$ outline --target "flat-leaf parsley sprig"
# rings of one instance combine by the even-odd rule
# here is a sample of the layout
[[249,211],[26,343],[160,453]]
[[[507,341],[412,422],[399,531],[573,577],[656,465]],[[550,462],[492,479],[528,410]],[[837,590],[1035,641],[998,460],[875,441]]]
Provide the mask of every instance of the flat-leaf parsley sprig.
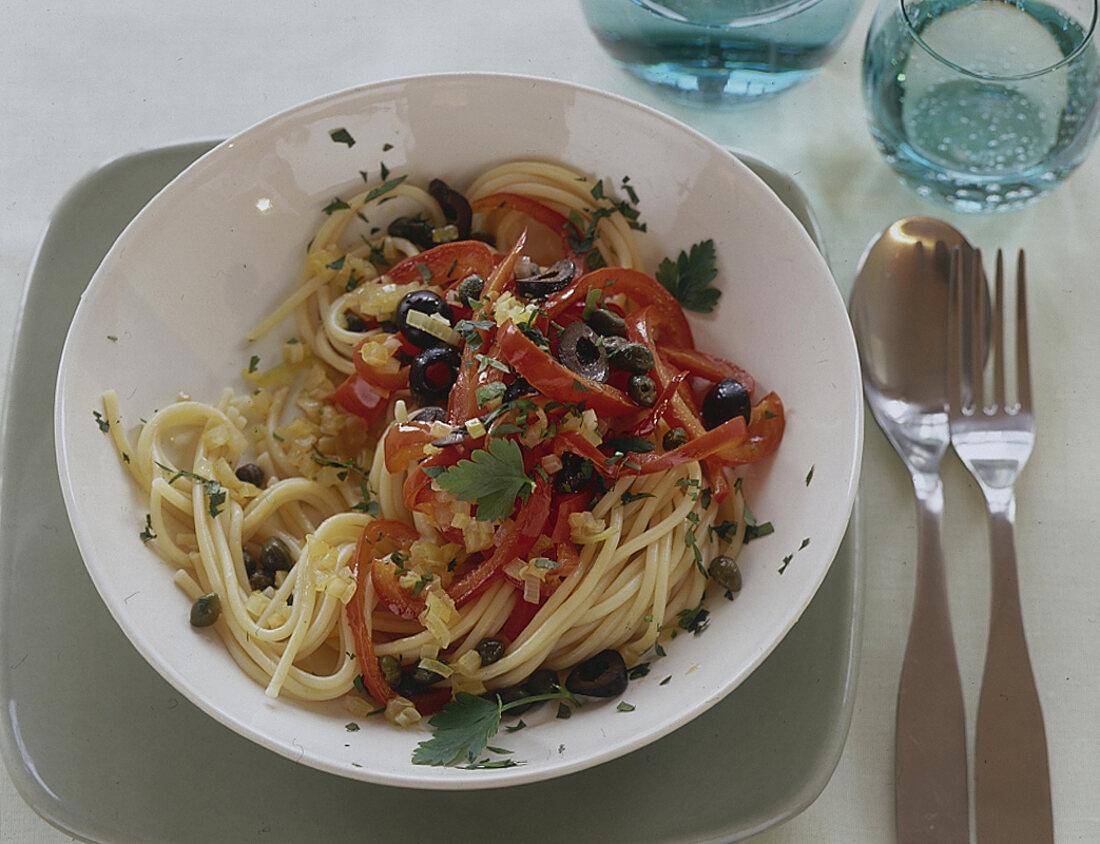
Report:
[[467,692],[458,692],[453,699],[427,722],[436,730],[431,738],[419,743],[413,752],[412,762],[419,765],[446,766],[464,762],[472,766],[487,767],[478,762],[478,758],[499,729],[502,716],[506,711],[549,700],[567,701],[575,706],[580,705],[571,692],[560,687],[557,691],[524,697],[504,703],[498,695],[493,699],[479,697]]
[[707,239],[691,246],[689,252],[681,251],[675,261],[666,257],[660,264],[655,276],[656,280],[672,294],[684,309],[699,312],[712,312],[721,294],[721,290],[711,284],[718,275],[714,240]]
[[513,512],[517,498],[524,502],[535,488],[535,482],[525,471],[523,455],[518,443],[511,439],[495,438],[490,440],[487,449],[474,450],[469,457],[449,467],[428,467],[423,470],[444,489],[460,500],[477,502],[476,518],[481,521],[493,521],[507,518]]

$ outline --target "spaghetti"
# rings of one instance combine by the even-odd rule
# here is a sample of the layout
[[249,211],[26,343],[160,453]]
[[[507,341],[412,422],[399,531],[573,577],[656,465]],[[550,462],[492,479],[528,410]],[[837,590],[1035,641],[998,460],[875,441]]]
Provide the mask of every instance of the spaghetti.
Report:
[[[408,725],[462,691],[477,694],[516,687],[540,670],[564,672],[612,650],[633,666],[684,618],[697,613],[714,578],[728,591],[737,588],[710,561],[735,559],[747,531],[744,501],[730,468],[769,456],[783,435],[783,407],[774,393],[758,397],[751,376],[733,364],[695,349],[684,312],[669,292],[641,269],[633,193],[624,179],[625,201],[606,197],[603,184],[560,164],[518,160],[489,170],[460,194],[437,180],[426,190],[396,177],[332,204],[311,243],[294,292],[247,336],[256,340],[293,315],[295,330],[277,366],[249,365],[246,391],[227,390],[213,403],[182,399],[153,414],[132,436],[124,427],[115,393],[103,396],[114,444],[149,505],[143,539],[177,570],[176,583],[193,600],[215,601],[214,626],[234,660],[268,692],[312,701],[346,697],[353,706],[385,705],[389,720]],[[717,393],[735,387],[737,409],[712,411]]]

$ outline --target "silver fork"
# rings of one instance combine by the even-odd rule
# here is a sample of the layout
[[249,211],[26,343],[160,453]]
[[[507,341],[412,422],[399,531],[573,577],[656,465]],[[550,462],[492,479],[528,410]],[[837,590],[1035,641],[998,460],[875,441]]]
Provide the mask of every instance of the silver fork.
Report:
[[[1030,662],[1021,614],[1014,537],[1015,509],[1014,485],[1031,452],[1034,440],[1027,333],[1024,251],[1018,255],[1015,330],[1015,402],[1006,395],[1004,264],[1002,253],[997,251],[992,326],[987,326],[982,290],[986,283],[979,251],[968,261],[960,252],[954,256],[949,307],[948,395],[952,447],[981,487],[987,504],[992,565],[992,601],[987,653],[977,715],[975,762],[975,800],[978,841],[984,844],[1043,844],[1054,840],[1046,738],[1041,707]],[[990,327],[992,331],[992,402],[985,402],[985,349]]]

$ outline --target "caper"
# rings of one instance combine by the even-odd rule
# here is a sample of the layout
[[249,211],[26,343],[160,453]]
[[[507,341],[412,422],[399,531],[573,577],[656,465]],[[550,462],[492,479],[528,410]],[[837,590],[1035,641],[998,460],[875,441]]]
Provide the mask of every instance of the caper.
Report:
[[596,697],[614,697],[623,693],[628,686],[628,675],[623,657],[615,650],[608,649],[581,663],[570,672],[566,680],[566,688],[575,694],[581,694]]
[[594,466],[591,461],[571,452],[565,452],[561,455],[562,467],[555,476],[554,486],[557,491],[565,493],[574,493],[579,492],[585,488],[591,480],[594,474]]
[[650,376],[643,374],[634,374],[629,378],[627,386],[627,393],[635,402],[644,407],[652,407],[656,402],[658,395],[656,384]]
[[499,639],[490,637],[483,639],[473,648],[480,655],[482,667],[496,662],[504,656],[506,647],[504,642]]
[[713,558],[707,570],[710,577],[729,592],[739,592],[742,587],[742,578],[737,562],[729,556],[720,555]]
[[626,337],[626,323],[624,318],[618,313],[612,310],[604,308],[595,308],[585,320],[597,333],[606,336],[613,336]]
[[410,673],[411,679],[417,686],[426,687],[434,684],[444,679],[442,675],[427,668],[417,665]]
[[260,567],[250,574],[249,579],[249,586],[252,591],[262,591],[270,587],[274,586],[274,579],[268,572]]
[[239,466],[235,472],[236,477],[243,482],[252,484],[258,487],[262,487],[265,480],[265,472],[261,467],[254,463],[246,463]]
[[671,429],[665,433],[662,439],[662,447],[666,452],[687,444],[688,440],[687,432],[681,427],[677,427]]
[[396,657],[392,655],[385,655],[377,658],[379,668],[386,682],[392,687],[396,687],[401,678],[402,672],[402,668],[400,660]]
[[348,331],[359,333],[367,331],[367,324],[363,318],[354,312],[345,312],[345,326]]
[[460,302],[468,307],[473,307],[473,303],[479,299],[484,289],[484,280],[479,274],[470,274],[461,280],[458,285],[456,291],[457,298]]
[[264,540],[261,551],[260,566],[269,571],[289,571],[293,566],[293,561],[290,549],[282,539],[276,536],[271,536]]
[[194,601],[190,610],[190,624],[195,627],[205,627],[214,624],[221,612],[221,605],[219,596],[212,592],[201,596]]
[[654,367],[654,358],[648,347],[641,343],[633,342],[629,342],[622,344],[617,344],[617,348],[608,351],[608,361],[617,368],[632,373],[643,374],[649,372]]

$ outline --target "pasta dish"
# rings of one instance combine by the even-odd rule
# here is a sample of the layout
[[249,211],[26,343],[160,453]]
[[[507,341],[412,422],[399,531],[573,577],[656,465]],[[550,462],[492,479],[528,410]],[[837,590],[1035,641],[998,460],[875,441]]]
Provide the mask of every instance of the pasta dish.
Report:
[[638,245],[645,232],[629,180],[605,183],[557,163],[515,161],[490,169],[460,191],[436,178],[424,187],[386,173],[351,197],[332,200],[309,244],[296,286],[286,300],[248,334],[249,340],[288,330],[280,360],[241,361],[241,384],[210,401],[183,396],[128,429],[115,393],[105,393],[102,419],[148,508],[140,538],[176,570],[175,581],[191,600],[191,624],[214,629],[236,662],[271,695],[310,700],[345,699],[362,713],[381,710],[392,723],[410,725],[462,695],[532,696],[561,685],[576,694],[613,698],[624,691],[630,671],[675,634],[703,624],[705,595],[733,597],[742,586],[736,555],[756,527],[734,468],[767,457],[778,447],[784,428],[783,403],[739,366],[695,347],[685,309],[714,306],[713,244],[703,240],[656,268],[643,268]]

